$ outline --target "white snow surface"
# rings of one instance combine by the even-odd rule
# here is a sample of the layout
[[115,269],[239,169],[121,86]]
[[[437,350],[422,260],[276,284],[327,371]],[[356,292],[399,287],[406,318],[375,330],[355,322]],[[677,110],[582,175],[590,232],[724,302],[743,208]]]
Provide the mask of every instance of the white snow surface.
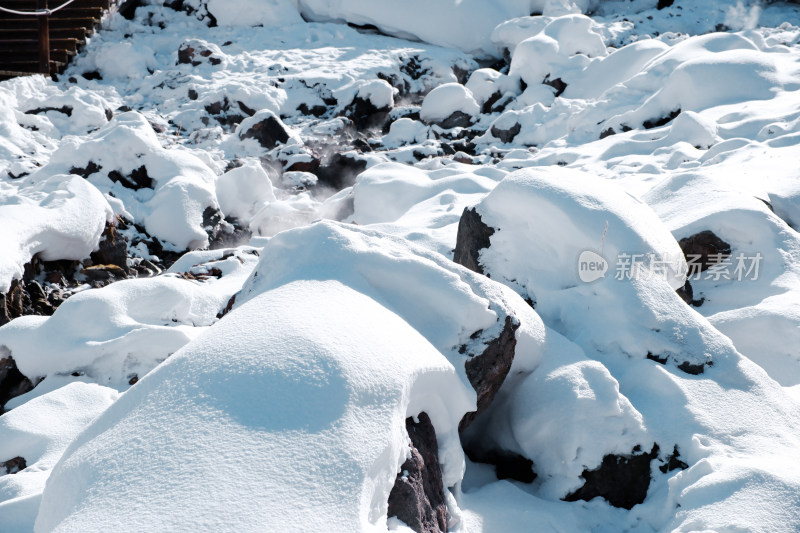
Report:
[[[144,237],[130,248],[131,257],[156,260],[159,251],[183,255],[159,276],[74,287],[52,316],[22,316],[0,327],[0,359],[11,357],[36,388],[7,402],[0,420],[0,463],[23,456],[27,469],[0,477],[0,531],[19,533],[167,530],[262,531],[410,531],[387,513],[387,498],[409,449],[403,420],[427,411],[436,427],[450,530],[457,533],[627,531],[795,532],[800,526],[800,240],[800,188],[796,177],[800,136],[800,7],[780,2],[678,0],[660,11],[653,0],[428,0],[185,0],[186,14],[153,0],[130,21],[113,12],[58,80],[34,76],[0,82],[0,294],[27,277],[30,262],[74,260],[85,266],[107,224],[117,224],[124,238]],[[563,502],[607,456],[649,451],[658,446],[646,499],[627,511],[603,500]],[[497,337],[507,317],[518,324],[514,364],[492,405],[459,437],[458,421],[477,404],[464,364]],[[732,247],[725,263],[690,280],[695,301],[688,305],[674,292],[686,282],[686,262],[677,241],[709,229]],[[484,276],[451,261],[464,208],[474,209],[494,232],[478,257]],[[464,449],[517,453],[533,461],[534,483],[498,480],[492,466],[465,459]],[[363,172],[333,188],[313,166],[340,151],[363,162]],[[274,115],[284,124],[290,140],[269,149],[239,135],[251,124]],[[387,128],[355,132],[349,117],[357,97],[390,114]],[[252,233],[209,251],[209,216]],[[457,110],[471,117],[471,126],[446,131],[437,125]],[[196,65],[177,62],[183,44],[196,49]],[[738,279],[736,267],[755,256],[759,268]],[[674,449],[687,468],[661,472]]]
[[[70,446],[52,476],[44,495],[34,531],[126,530],[136,523],[136,528],[174,529],[195,528],[231,531],[255,528],[276,531],[300,528],[309,531],[385,531],[388,494],[407,451],[403,420],[424,410],[432,417],[442,443],[457,438],[457,423],[470,405],[469,396],[445,357],[405,322],[372,299],[334,281],[292,283],[257,296],[218,323],[130,390]],[[462,464],[443,464],[446,477],[450,468],[464,468]],[[153,442],[159,442],[159,453],[151,454]]]

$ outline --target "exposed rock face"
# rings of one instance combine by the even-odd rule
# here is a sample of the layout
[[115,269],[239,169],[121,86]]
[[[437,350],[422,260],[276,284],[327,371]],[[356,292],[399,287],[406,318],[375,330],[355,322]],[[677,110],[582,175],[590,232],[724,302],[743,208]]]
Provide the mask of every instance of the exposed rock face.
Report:
[[441,470],[438,459],[438,447],[435,430],[427,414],[423,412],[418,415],[419,422],[415,423],[412,417],[406,418],[406,427],[410,440],[411,455],[402,465],[394,486],[389,496],[388,517],[396,517],[417,533],[438,533],[447,531],[447,508],[445,502]]
[[13,358],[8,354],[8,350],[4,347],[0,347],[0,413],[2,413],[4,405],[11,399],[30,391],[34,388],[34,384],[26,377],[20,373]]
[[280,143],[286,143],[289,138],[289,134],[280,120],[277,116],[271,114],[253,125],[246,131],[241,134],[242,139],[252,138],[257,140],[262,146],[268,149],[274,148]]
[[60,295],[55,291],[46,292],[38,282],[34,280],[26,282],[14,279],[8,292],[0,295],[0,327],[16,318],[26,315],[35,315],[50,316],[61,302]]
[[677,368],[685,373],[692,375],[699,375],[703,373],[706,366],[713,367],[713,361],[709,356],[707,361],[700,363],[699,362],[681,361],[680,357],[672,354],[664,355],[653,354],[652,352],[648,352],[647,359],[651,360],[663,365],[666,365],[667,361],[672,361]]
[[98,250],[92,253],[90,257],[94,264],[101,265],[114,265],[120,268],[127,273],[129,270],[127,263],[127,244],[113,224],[107,224],[100,241]]
[[662,126],[667,124],[677,117],[681,112],[680,108],[676,110],[674,110],[667,115],[663,117],[656,118],[644,121],[642,125],[646,129],[651,129]]
[[635,505],[642,503],[647,495],[647,491],[651,480],[650,465],[651,461],[657,458],[660,448],[655,444],[650,453],[637,452],[636,447],[630,456],[606,455],[599,467],[593,470],[584,470],[582,477],[586,482],[581,488],[565,497],[565,501],[590,500],[599,496],[607,500],[611,505],[629,510]]
[[676,290],[677,294],[688,304],[693,304],[693,298],[694,292],[689,280],[687,280],[683,287]]
[[521,130],[521,126],[519,123],[515,123],[510,129],[501,129],[495,126],[492,126],[490,131],[493,136],[498,139],[504,143],[509,143],[519,134]]
[[122,16],[128,20],[133,20],[135,16],[136,9],[145,5],[144,0],[124,0],[119,6],[118,11]]
[[0,476],[4,475],[8,475],[15,474],[27,468],[27,464],[25,459],[18,456],[7,461],[0,463]]
[[442,121],[437,124],[444,129],[450,129],[458,127],[464,128],[469,127],[472,123],[472,117],[469,115],[461,111],[456,111],[448,117]]
[[468,413],[460,420],[459,429],[461,432],[472,423],[477,416],[488,408],[502,385],[512,365],[515,353],[516,343],[516,332],[520,325],[519,321],[511,316],[506,316],[504,326],[499,336],[488,343],[485,350],[479,355],[471,357],[465,364],[466,374],[477,394],[477,411]]
[[454,261],[459,264],[473,271],[483,274],[484,272],[482,267],[479,263],[479,251],[490,246],[490,237],[494,234],[495,230],[484,223],[475,208],[465,208],[460,219],[457,234],[457,240],[454,255]]
[[108,173],[108,177],[113,181],[119,183],[123,186],[134,190],[138,190],[144,188],[154,188],[155,184],[154,180],[149,176],[145,166],[138,167],[140,168],[135,169],[128,175],[124,175],[117,170],[113,170]]
[[181,45],[178,51],[178,64],[190,64],[193,66],[197,66],[206,61],[213,65],[218,65],[223,61],[215,55],[213,50],[202,46],[196,42],[188,42]]
[[534,469],[533,461],[517,453],[505,450],[491,450],[487,451],[474,449],[465,444],[464,450],[471,461],[493,465],[495,468],[495,474],[499,480],[510,479],[526,483],[531,483],[538,477]]
[[367,168],[367,161],[358,158],[352,155],[344,154],[336,152],[327,160],[322,162],[316,170],[311,170],[311,172],[317,175],[320,184],[325,184],[337,190],[344,188],[353,184],[357,176]]
[[680,240],[679,244],[686,258],[689,268],[688,276],[696,275],[721,262],[731,254],[731,246],[716,235],[712,231],[706,230],[686,238]]
[[557,97],[561,95],[567,89],[567,84],[560,78],[551,79],[548,75],[543,81],[542,83],[551,87],[555,90],[555,96]]
[[390,119],[390,107],[379,109],[369,101],[356,96],[352,103],[346,108],[345,112],[346,116],[352,120],[358,131],[373,130],[381,130],[386,126]]

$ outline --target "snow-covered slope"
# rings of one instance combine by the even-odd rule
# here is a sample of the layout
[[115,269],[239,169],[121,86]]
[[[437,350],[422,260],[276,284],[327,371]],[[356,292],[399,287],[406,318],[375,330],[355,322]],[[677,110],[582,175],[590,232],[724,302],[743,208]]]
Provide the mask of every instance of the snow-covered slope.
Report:
[[63,75],[51,80],[37,75],[0,82],[0,411],[0,531],[382,531],[453,532],[592,531],[797,531],[800,526],[800,350],[800,192],[796,164],[800,147],[800,6],[779,2],[690,1],[442,0],[423,2],[292,0],[136,0],[121,3]]

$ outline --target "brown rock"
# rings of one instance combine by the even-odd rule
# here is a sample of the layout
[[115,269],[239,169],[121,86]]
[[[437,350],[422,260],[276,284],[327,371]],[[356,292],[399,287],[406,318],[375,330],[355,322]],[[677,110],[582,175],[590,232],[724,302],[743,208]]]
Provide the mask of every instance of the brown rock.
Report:
[[490,246],[490,237],[494,234],[495,230],[484,223],[475,208],[465,208],[460,220],[457,232],[457,240],[454,255],[454,261],[459,264],[473,271],[483,274],[484,272],[482,267],[479,263],[479,251]]
[[445,502],[441,470],[438,458],[438,445],[434,428],[427,414],[423,412],[418,415],[419,422],[415,423],[412,417],[406,418],[406,427],[410,440],[411,455],[402,465],[388,499],[388,517],[396,517],[417,533],[441,533],[447,531],[447,508]]
[[0,462],[0,476],[5,475],[9,475],[16,474],[21,471],[28,467],[25,459],[19,456],[4,462]]
[[34,384],[19,371],[13,358],[9,355],[2,354],[8,354],[8,350],[4,347],[0,347],[0,414],[2,411],[2,407],[11,399],[26,393],[34,388]]
[[696,275],[721,262],[731,255],[731,246],[716,235],[712,231],[706,230],[686,238],[680,240],[679,244],[689,264],[689,277]]
[[506,316],[504,326],[499,336],[488,343],[484,351],[479,355],[470,357],[465,364],[466,374],[477,394],[477,411],[465,414],[459,425],[459,431],[462,431],[472,423],[477,416],[488,408],[502,385],[510,369],[514,359],[516,343],[516,331],[520,326],[519,320],[511,316]]

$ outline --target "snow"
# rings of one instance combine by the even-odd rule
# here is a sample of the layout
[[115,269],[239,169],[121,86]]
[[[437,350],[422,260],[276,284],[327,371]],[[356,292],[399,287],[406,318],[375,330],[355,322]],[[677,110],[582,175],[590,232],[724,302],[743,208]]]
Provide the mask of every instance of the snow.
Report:
[[216,192],[220,207],[224,214],[234,216],[246,224],[252,219],[263,205],[277,200],[275,195],[270,177],[259,162],[250,160],[240,167],[233,169],[219,177],[216,182]]
[[171,276],[137,280],[124,280],[101,289],[80,292],[63,303],[51,317],[33,316],[21,317],[0,330],[0,345],[8,348],[22,374],[38,378],[79,373],[100,384],[122,390],[127,388],[132,377],[141,377],[197,336],[217,319],[217,315],[249,274],[257,259],[253,254],[237,253],[235,257],[221,260],[223,252],[205,252],[205,257],[186,256],[173,266],[173,272],[203,272],[212,267],[223,271],[220,280],[198,282]]
[[426,122],[430,123],[443,121],[456,112],[461,112],[471,117],[475,117],[479,113],[480,108],[469,90],[464,86],[457,83],[449,83],[440,86],[431,91],[424,99],[420,113],[421,118]]
[[[405,453],[404,419],[425,410],[435,422],[440,442],[457,439],[456,426],[471,401],[447,360],[404,321],[370,298],[333,281],[291,283],[256,296],[133,387],[72,444],[53,473],[42,498],[35,531],[122,530],[134,523],[141,527],[246,529],[255,524],[270,530],[291,530],[301,524],[304,529],[336,531],[384,531],[388,494]],[[464,466],[445,462],[444,473]],[[149,453],[153,442],[160,442],[158,455]]]
[[60,388],[11,411],[0,419],[0,456],[5,460],[22,456],[28,467],[14,475],[0,475],[0,518],[3,524],[3,530],[12,533],[32,531],[33,523],[46,482],[52,470],[68,446],[76,437],[87,426],[109,406],[116,401],[119,395],[113,390],[93,384],[73,383]]
[[[541,531],[797,531],[799,520],[800,403],[800,190],[797,179],[800,7],[777,2],[684,2],[657,10],[655,1],[447,0],[398,2],[351,0],[186,0],[184,14],[155,1],[139,8],[133,21],[113,13],[58,80],[37,76],[0,81],[0,294],[16,280],[57,287],[26,266],[35,261],[76,260],[85,268],[108,222],[117,224],[130,246],[129,266],[141,257],[164,262],[165,273],[115,282],[103,288],[72,287],[52,316],[22,316],[0,327],[0,359],[10,355],[36,388],[8,402],[0,421],[0,462],[24,456],[29,468],[0,477],[0,529],[18,532],[143,530],[410,531],[387,513],[387,497],[408,451],[404,419],[426,411],[437,430],[451,532]],[[658,445],[646,499],[627,511],[602,500],[563,502],[607,456],[649,451]],[[458,424],[477,404],[464,364],[498,336],[507,317],[519,323],[513,368],[490,406],[459,436]],[[686,282],[686,263],[677,241],[709,229],[732,246],[728,262],[691,280],[695,300],[690,306],[674,292]],[[451,261],[464,208],[473,208],[495,232],[479,256],[487,278]],[[498,480],[493,466],[464,459],[465,451],[517,453],[533,461],[534,483]],[[290,139],[270,149],[241,134],[267,117],[281,122]],[[389,113],[386,125],[357,131],[350,115],[359,99]],[[325,166],[341,152],[367,167],[332,187],[349,169]],[[736,279],[737,256],[761,258],[756,278]],[[238,232],[230,241],[210,239],[209,217]],[[469,125],[445,130],[440,124],[455,112],[467,114]],[[177,63],[179,48],[210,51],[192,63]],[[687,469],[660,471],[676,448]],[[640,260],[627,271],[623,258]]]
[[22,277],[22,265],[28,263],[34,255],[40,254],[44,260],[83,259],[96,247],[106,223],[112,218],[111,209],[97,190],[78,177],[62,174],[57,174],[43,179],[32,177],[0,185],[0,221],[4,229],[0,237],[0,244],[4,251],[0,260],[0,291],[5,292],[9,290],[12,280]]

